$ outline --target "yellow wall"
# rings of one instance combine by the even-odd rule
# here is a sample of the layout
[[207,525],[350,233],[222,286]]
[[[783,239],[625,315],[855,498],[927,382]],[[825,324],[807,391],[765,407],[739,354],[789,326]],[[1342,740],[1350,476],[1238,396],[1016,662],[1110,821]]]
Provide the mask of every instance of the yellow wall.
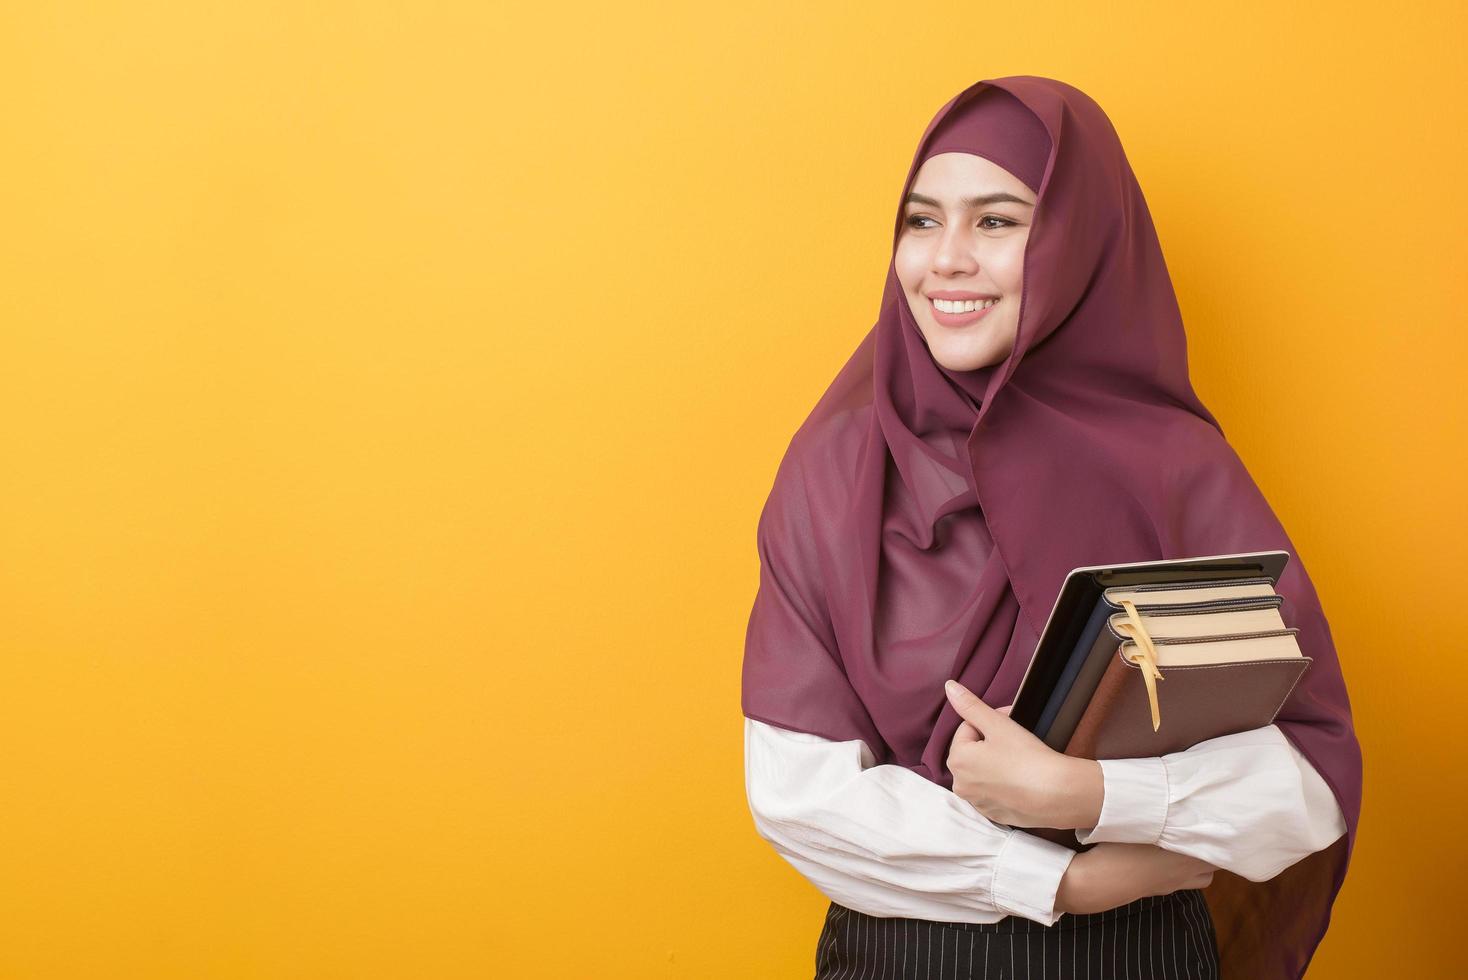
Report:
[[825,901],[753,833],[742,785],[738,669],[755,576],[754,523],[785,441],[875,316],[899,184],[930,113],[975,78],[1030,72],[1064,78],[1097,97],[1121,133],[1156,218],[1190,332],[1195,382],[1289,527],[1319,586],[1344,662],[1367,760],[1365,810],[1355,863],[1312,977],[1446,976],[1455,961],[1462,848],[1422,824],[1468,805],[1454,746],[1462,733],[1465,380],[1464,14],[1460,3],[1345,5],[1307,15],[1269,3],[1009,5],[794,5],[762,1],[725,10],[687,5],[251,3],[11,4],[0,17],[0,297],[0,642],[0,978],[809,977]]

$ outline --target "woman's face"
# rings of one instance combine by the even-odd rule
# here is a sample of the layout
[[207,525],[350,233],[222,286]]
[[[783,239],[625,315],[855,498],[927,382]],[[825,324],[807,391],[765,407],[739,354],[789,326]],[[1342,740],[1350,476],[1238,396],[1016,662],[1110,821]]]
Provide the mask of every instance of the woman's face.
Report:
[[1034,211],[1035,195],[1021,180],[988,159],[967,153],[949,152],[932,156],[921,165],[904,206],[903,223],[895,254],[895,269],[909,305],[934,359],[949,370],[972,370],[1001,362],[1011,353],[1017,336],[1024,252]]

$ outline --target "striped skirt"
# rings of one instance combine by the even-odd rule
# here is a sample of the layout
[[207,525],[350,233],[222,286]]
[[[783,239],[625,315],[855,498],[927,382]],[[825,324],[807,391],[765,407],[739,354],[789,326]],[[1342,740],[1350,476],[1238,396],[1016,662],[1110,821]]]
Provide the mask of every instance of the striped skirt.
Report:
[[831,902],[817,947],[815,980],[908,980],[1150,980],[1218,980],[1218,949],[1213,923],[1201,890],[1188,889],[1161,896],[1149,896],[1101,913],[1065,914],[1050,928],[1013,914],[993,924],[936,922],[922,919],[875,917]]

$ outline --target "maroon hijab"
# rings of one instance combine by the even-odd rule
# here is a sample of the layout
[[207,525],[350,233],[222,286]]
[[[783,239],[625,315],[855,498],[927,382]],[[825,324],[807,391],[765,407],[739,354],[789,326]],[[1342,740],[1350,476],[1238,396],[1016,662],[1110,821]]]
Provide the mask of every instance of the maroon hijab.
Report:
[[937,152],[961,150],[989,158],[1038,191],[1025,257],[1017,341],[1004,362],[974,371],[948,371],[932,358],[890,263],[879,316],[789,444],[757,526],[762,578],[747,629],[741,706],[747,717],[839,741],[862,739],[882,763],[902,765],[949,789],[946,751],[960,720],[946,700],[942,682],[955,677],[995,708],[1011,703],[1066,573],[1076,566],[1279,549],[1293,556],[1276,588],[1284,598],[1281,612],[1312,664],[1274,722],[1323,775],[1341,806],[1349,830],[1341,839],[1262,884],[1219,870],[1206,892],[1218,934],[1225,977],[1298,980],[1324,934],[1352,852],[1361,801],[1362,761],[1342,673],[1325,616],[1303,561],[1259,489],[1190,384],[1183,323],[1149,211],[1112,124],[1091,97],[1053,78],[1018,76],[976,82],[942,107],[923,133],[898,200],[894,253],[906,195],[922,162]]

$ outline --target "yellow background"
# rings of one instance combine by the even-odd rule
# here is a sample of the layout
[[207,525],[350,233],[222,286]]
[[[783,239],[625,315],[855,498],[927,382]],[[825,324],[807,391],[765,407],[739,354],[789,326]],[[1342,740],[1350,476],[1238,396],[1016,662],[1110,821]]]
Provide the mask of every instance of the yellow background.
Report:
[[900,181],[931,113],[974,79],[1026,72],[1063,78],[1096,97],[1120,131],[1157,223],[1188,326],[1194,381],[1290,530],[1319,587],[1344,663],[1366,759],[1365,808],[1354,865],[1311,977],[1448,976],[1460,960],[1462,695],[1464,642],[1465,259],[1463,7],[1458,3],[1340,4],[1303,13],[1277,4],[795,5],[762,1],[725,10],[684,4],[11,3],[0,17],[0,292],[4,302],[0,389],[0,978],[809,977],[825,900],[753,833],[742,784],[738,670],[757,573],[753,526],[785,442],[876,315]]

